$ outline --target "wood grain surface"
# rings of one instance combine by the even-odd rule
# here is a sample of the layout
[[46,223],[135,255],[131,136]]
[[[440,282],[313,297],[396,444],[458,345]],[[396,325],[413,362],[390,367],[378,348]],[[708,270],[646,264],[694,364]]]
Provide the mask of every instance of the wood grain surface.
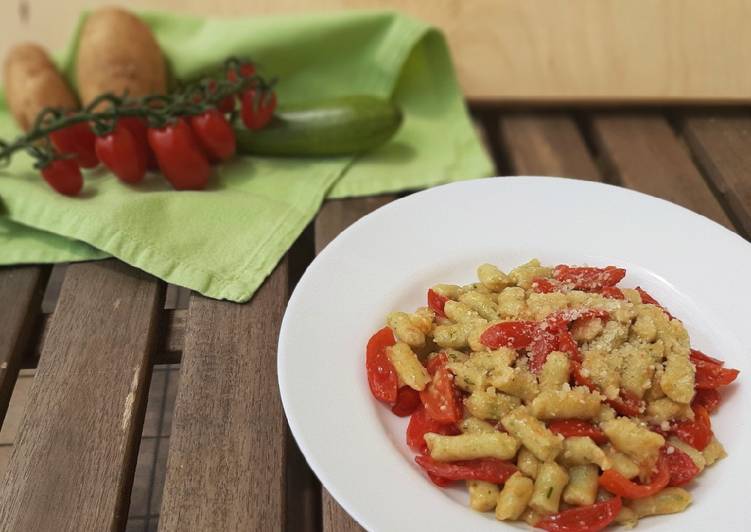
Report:
[[73,265],[69,268],[63,283],[55,317],[30,392],[26,410],[0,490],[0,531],[71,532],[117,530],[124,526],[150,376],[149,357],[154,341],[161,295],[160,283],[141,272],[114,260]]
[[603,156],[610,164],[624,186],[671,201],[704,215],[732,229],[733,225],[692,160],[689,152],[677,137],[665,117],[656,113],[629,113],[596,114],[592,121],[594,135],[603,152]]
[[[576,0],[567,3],[542,0],[434,0],[262,0],[251,2],[236,0],[131,0],[126,4],[132,9],[170,10],[204,16],[253,16],[278,13],[340,9],[396,9],[439,26],[447,35],[462,87],[469,97],[476,100],[539,102],[747,101],[751,98],[751,70],[745,67],[751,58],[751,32],[747,32],[751,3],[744,0],[722,0],[721,7],[705,0],[654,0],[646,3],[627,0]],[[6,0],[0,4],[0,54],[4,54],[14,42],[35,40],[54,49],[60,49],[68,40],[81,10],[112,4],[110,0]]]
[[37,266],[21,266],[9,268],[0,268],[0,426],[4,419],[12,391],[27,347],[31,340],[30,336],[41,310],[41,302],[50,268]]
[[258,530],[282,530],[285,525],[285,425],[276,377],[276,348],[281,320],[288,296],[287,277],[288,259],[284,259],[249,302],[243,305],[208,299],[193,293],[189,306],[178,393],[175,407],[159,527],[159,531]]

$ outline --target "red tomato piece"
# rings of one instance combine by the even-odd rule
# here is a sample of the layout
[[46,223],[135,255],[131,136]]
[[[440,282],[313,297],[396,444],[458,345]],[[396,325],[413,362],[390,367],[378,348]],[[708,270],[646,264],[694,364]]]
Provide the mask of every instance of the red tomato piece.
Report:
[[547,330],[538,329],[532,342],[529,347],[529,362],[528,366],[531,371],[536,374],[541,370],[546,361],[549,354],[558,348],[557,337]]
[[711,428],[711,422],[707,411],[702,405],[696,405],[692,407],[695,415],[694,420],[690,420],[682,421],[676,424],[672,431],[676,436],[699,451],[703,451],[710,442],[713,436],[713,432]]
[[534,292],[541,293],[551,293],[557,291],[560,287],[555,283],[549,279],[537,277],[533,279],[531,287]]
[[277,103],[276,96],[273,91],[260,91],[255,88],[251,88],[243,92],[242,96],[241,117],[244,124],[248,129],[255,130],[264,128],[272,119]]
[[148,126],[146,121],[142,118],[134,116],[123,117],[118,119],[118,123],[121,124],[129,130],[133,136],[136,143],[139,154],[146,162],[146,170],[158,170],[158,164],[154,154],[149,146],[148,139]]
[[207,185],[211,171],[208,161],[204,155],[189,125],[184,119],[181,118],[160,128],[149,128],[148,133],[149,143],[156,157],[162,172],[176,190],[202,190]]
[[551,532],[596,532],[606,527],[615,520],[621,509],[622,503],[620,496],[587,506],[572,508],[544,518],[536,523],[535,527]]
[[638,286],[634,289],[639,293],[642,303],[655,305],[665,312],[670,320],[675,319],[673,315],[663,306],[654,298],[647,292]]
[[396,403],[398,394],[398,376],[394,367],[386,352],[387,347],[395,345],[396,341],[392,331],[388,326],[378,331],[369,339],[366,349],[366,366],[368,381],[371,392],[376,399],[392,405]]
[[443,488],[448,486],[454,483],[454,480],[441,477],[430,472],[426,471],[426,473],[429,478],[435,485]]
[[647,484],[638,484],[631,481],[613,469],[605,470],[599,478],[599,485],[613,494],[630,499],[637,499],[647,497],[656,494],[667,486],[670,480],[670,475],[667,464],[662,455],[657,463],[657,470],[652,476],[651,481]]
[[236,140],[234,131],[222,112],[217,109],[211,109],[201,114],[190,117],[190,125],[200,145],[211,160],[224,161],[234,156],[236,149]]
[[134,184],[139,182],[144,178],[146,171],[146,159],[129,128],[118,122],[112,131],[96,138],[96,154],[99,160],[123,182]]
[[437,316],[441,317],[445,317],[444,306],[449,299],[439,294],[432,289],[428,289],[427,296],[427,300],[429,308],[433,310]]
[[[216,105],[216,108],[222,113],[231,113],[235,108],[235,99],[232,95],[228,95],[220,100]],[[214,94],[217,89],[217,85],[216,81],[212,79],[213,80],[209,80],[207,88],[210,94]]]
[[565,438],[572,437],[589,437],[598,444],[602,444],[607,443],[608,439],[602,431],[597,427],[586,421],[575,419],[568,419],[566,420],[558,420],[548,423],[548,429],[554,433],[563,435]]
[[444,435],[456,435],[461,433],[455,424],[446,424],[435,421],[427,415],[425,409],[422,405],[418,405],[417,409],[411,415],[406,434],[406,441],[409,447],[415,452],[422,454],[427,453],[427,446],[424,439],[424,435],[429,432]]
[[713,363],[698,359],[692,359],[696,368],[695,383],[695,387],[700,390],[715,389],[721,386],[725,386],[731,384],[738,376],[740,370],[724,368]]
[[549,315],[543,322],[543,328],[555,332],[567,329],[569,324],[588,320],[596,318],[606,320],[610,317],[609,312],[603,309],[595,309],[590,308],[586,309],[568,309],[557,311]]
[[448,363],[448,356],[442,352],[434,356],[427,360],[426,368],[428,372],[433,377],[437,371]]
[[[255,66],[250,63],[244,63],[239,66],[239,73],[242,78],[247,78],[255,75],[256,71]],[[233,68],[228,70],[226,75],[228,80],[232,82],[236,82],[238,78],[237,77],[237,69]]]
[[41,169],[41,173],[46,182],[55,190],[62,195],[71,196],[77,196],[83,186],[83,180],[80,169],[74,159],[54,159]]
[[51,132],[49,136],[52,143],[60,154],[67,155],[74,155],[77,165],[83,168],[93,168],[97,166],[99,162],[95,151],[96,136],[86,122],[78,122],[64,128]]
[[446,479],[455,480],[479,480],[499,484],[503,483],[518,470],[516,466],[506,461],[490,458],[451,462],[438,462],[427,456],[421,455],[415,457],[415,462],[428,472]]
[[400,417],[405,417],[411,415],[417,408],[421,404],[419,392],[407,386],[403,386],[398,390],[397,395],[396,402],[392,408],[392,413]]
[[706,362],[718,365],[719,366],[724,366],[725,362],[710,356],[698,350],[691,349],[690,353],[690,357],[692,361],[700,360]]
[[604,268],[588,267],[573,267],[566,265],[557,265],[553,271],[553,277],[560,282],[571,286],[573,289],[594,292],[600,291],[605,287],[612,287],[622,280],[626,273],[625,269],[608,266]]
[[613,299],[624,300],[625,296],[621,290],[616,287],[608,286],[603,288],[600,292],[604,297]]
[[443,423],[455,423],[461,420],[463,415],[463,405],[459,394],[453,384],[453,377],[445,366],[446,365],[440,365],[433,376],[433,380],[424,390],[420,392],[420,398],[425,408],[427,415],[436,421]]
[[698,389],[696,392],[691,406],[701,406],[706,409],[709,414],[716,411],[720,404],[721,400],[719,392],[715,389]]
[[558,343],[557,350],[568,354],[570,360],[577,362],[581,362],[582,360],[581,354],[577,343],[569,331],[567,329],[562,331],[558,334],[557,343]]
[[668,485],[673,487],[685,485],[687,483],[699,474],[700,470],[693,461],[688,454],[673,446],[670,446],[671,452],[663,448],[662,455],[666,463],[669,473],[669,481]]
[[484,345],[493,349],[497,349],[501,347],[508,347],[514,349],[528,348],[533,340],[538,329],[538,324],[533,321],[508,321],[495,324],[487,328],[480,336],[480,342]]

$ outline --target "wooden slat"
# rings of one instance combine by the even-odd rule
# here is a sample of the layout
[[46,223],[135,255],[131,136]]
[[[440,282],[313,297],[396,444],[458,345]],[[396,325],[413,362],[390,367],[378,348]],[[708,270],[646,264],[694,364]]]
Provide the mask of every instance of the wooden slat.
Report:
[[[380,197],[364,198],[341,200],[332,200],[325,203],[318,215],[315,222],[315,250],[317,254],[344,229],[365,215],[393,200],[389,195]],[[332,497],[326,489],[321,488],[323,532],[358,532],[363,530],[358,523],[351,518]]]
[[161,296],[160,284],[153,278],[114,260],[70,266],[64,279],[56,312],[29,395],[27,407],[0,490],[0,531],[115,531],[124,525],[150,376],[149,355],[154,342]]
[[41,308],[41,301],[44,291],[44,286],[49,275],[49,267],[25,266],[23,267],[0,268],[0,425],[2,425],[20,366]]
[[285,427],[276,374],[276,347],[280,324],[288,296],[287,259],[284,259],[248,304],[243,305],[208,299],[193,293],[190,300],[177,399],[174,414],[159,528],[163,531],[249,530],[282,530],[285,522]]
[[658,113],[610,113],[594,115],[592,122],[594,135],[606,159],[612,167],[623,185],[648,194],[669,200],[706,216],[732,229],[732,223],[691,159],[689,152],[676,136],[666,119]]
[[587,180],[601,180],[601,175],[574,120],[570,115],[562,113],[516,113],[503,116],[500,121],[501,143],[512,171],[515,175],[537,175],[569,177]]
[[710,178],[732,212],[733,216],[746,235],[751,235],[751,118],[750,114],[737,111],[733,114],[717,113],[688,114],[683,122],[683,130],[687,141],[704,173]]

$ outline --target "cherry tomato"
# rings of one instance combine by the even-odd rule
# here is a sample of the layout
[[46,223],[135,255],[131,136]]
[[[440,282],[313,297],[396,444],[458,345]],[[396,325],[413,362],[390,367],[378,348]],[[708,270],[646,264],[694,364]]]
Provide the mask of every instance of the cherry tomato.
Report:
[[700,360],[706,362],[715,364],[719,366],[724,366],[725,362],[716,358],[710,356],[698,350],[691,349],[690,353],[690,357],[693,361]]
[[669,481],[668,485],[674,487],[683,485],[687,483],[700,473],[700,470],[690,457],[690,456],[676,447],[670,446],[671,452],[664,448],[662,452],[665,461],[669,472]]
[[599,444],[607,443],[608,439],[602,431],[597,427],[586,421],[575,419],[568,419],[566,420],[556,420],[548,423],[548,429],[554,433],[561,434],[564,438],[573,437],[589,437],[595,442]]
[[567,329],[560,332],[557,339],[558,347],[556,349],[567,354],[570,360],[577,362],[581,362],[582,360],[581,354],[577,343],[569,331]]
[[695,388],[700,390],[713,389],[731,384],[738,376],[740,370],[724,368],[716,364],[699,359],[691,358],[696,368],[695,383]]
[[431,377],[434,376],[437,371],[448,363],[448,358],[445,353],[441,352],[427,360],[426,368]]
[[369,386],[374,397],[383,402],[394,405],[397,400],[398,394],[398,376],[394,367],[386,352],[387,347],[393,346],[396,342],[392,330],[387,326],[373,334],[367,344],[366,353],[366,367]]
[[207,185],[211,170],[209,164],[187,122],[182,118],[161,128],[149,128],[148,133],[149,144],[154,152],[162,172],[176,190],[202,190]]
[[423,436],[429,432],[444,435],[458,435],[460,432],[456,425],[452,423],[447,424],[438,422],[428,416],[423,405],[419,405],[410,418],[406,433],[406,441],[409,447],[415,452],[423,454],[427,453],[427,446]]
[[696,405],[692,407],[694,414],[694,420],[690,420],[682,421],[676,424],[672,431],[676,436],[699,451],[703,451],[712,439],[713,435],[711,427],[711,422],[707,411],[702,405]]
[[612,287],[622,280],[626,273],[625,269],[608,266],[604,268],[586,267],[573,267],[566,265],[557,265],[553,271],[553,278],[562,283],[569,285],[574,289],[592,292],[596,292],[601,290],[605,287]]
[[95,150],[96,137],[86,122],[79,122],[65,128],[51,132],[49,136],[53,144],[60,154],[64,154],[75,155],[76,163],[83,168],[93,168],[97,166],[99,162]]
[[638,286],[634,289],[639,293],[642,304],[651,304],[656,306],[660,308],[671,320],[676,318],[663,306],[647,292]]
[[600,294],[607,298],[613,299],[624,300],[625,296],[619,288],[610,286],[606,286],[600,290]]
[[571,508],[550,516],[545,517],[536,523],[535,527],[551,532],[596,532],[606,527],[615,520],[622,507],[622,502],[619,496],[614,498],[587,506]]
[[703,406],[707,411],[709,413],[716,411],[720,404],[721,400],[719,392],[715,389],[698,389],[696,392],[691,406]]
[[224,161],[230,158],[235,154],[236,146],[236,141],[234,131],[225,117],[218,109],[211,109],[201,114],[190,117],[190,123],[196,138],[203,149],[212,160]]
[[437,316],[441,317],[445,317],[444,306],[447,300],[449,299],[439,294],[432,289],[429,289],[427,293],[427,298],[428,306],[434,311]]
[[397,395],[396,402],[392,408],[392,413],[400,417],[405,417],[411,415],[421,404],[419,392],[407,386],[403,386],[398,390]]
[[480,336],[480,342],[484,345],[492,349],[497,349],[501,347],[507,347],[515,349],[527,348],[532,343],[538,328],[538,324],[533,321],[506,321],[488,327]]
[[49,185],[59,193],[68,196],[77,196],[83,186],[83,180],[80,169],[74,159],[55,159],[41,169],[42,176]]
[[529,370],[536,374],[539,373],[546,361],[549,354],[558,349],[557,337],[552,333],[547,330],[538,328],[535,332],[535,335],[529,347]]
[[262,92],[253,87],[243,92],[242,97],[241,117],[244,124],[248,129],[255,130],[264,128],[271,120],[277,104],[275,93],[272,91]]
[[451,462],[438,462],[428,456],[420,455],[415,457],[415,462],[427,472],[437,475],[445,479],[456,480],[479,480],[496,484],[502,484],[518,470],[515,465],[499,459],[488,458]]
[[113,131],[96,138],[96,153],[100,161],[122,181],[128,183],[139,183],[143,178],[146,171],[146,160],[143,153],[139,148],[132,134],[128,128],[118,122]]
[[551,293],[557,291],[559,288],[559,286],[551,280],[544,278],[537,277],[533,279],[531,287],[534,292],[541,293]]
[[443,360],[435,370],[432,381],[424,390],[420,392],[420,398],[425,408],[427,415],[436,421],[443,423],[456,423],[462,419],[463,411],[463,406],[459,395],[453,384],[453,379],[445,365],[447,358],[443,354]]
[[662,454],[657,463],[657,470],[652,476],[651,481],[647,484],[638,484],[631,481],[613,469],[605,470],[599,478],[599,485],[615,495],[621,496],[630,499],[637,499],[647,497],[656,494],[667,486],[670,480],[670,475],[667,463]]
[[[231,113],[235,108],[235,99],[233,95],[228,95],[220,100],[216,105],[216,108],[222,113]],[[215,93],[217,89],[217,85],[216,81],[212,79],[213,80],[209,80],[207,88],[209,93],[211,94]]]
[[118,119],[118,123],[120,123],[130,131],[136,143],[140,155],[146,162],[146,169],[153,171],[158,170],[158,164],[155,156],[149,145],[148,136],[148,126],[145,119],[134,116],[129,116]]
[[[244,63],[239,66],[239,73],[242,78],[247,78],[256,74],[256,70],[253,64],[249,63]],[[227,79],[233,83],[237,81],[237,70],[234,68],[227,70]]]

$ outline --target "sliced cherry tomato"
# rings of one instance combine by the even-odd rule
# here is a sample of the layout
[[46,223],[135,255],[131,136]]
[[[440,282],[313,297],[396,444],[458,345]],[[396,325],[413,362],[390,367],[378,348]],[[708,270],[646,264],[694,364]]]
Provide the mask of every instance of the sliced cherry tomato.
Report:
[[605,287],[612,287],[622,280],[626,273],[625,269],[608,266],[604,268],[586,267],[573,267],[566,265],[557,265],[553,271],[553,277],[560,282],[570,285],[575,289],[593,292],[601,291]]
[[146,171],[146,159],[130,130],[119,121],[112,131],[96,138],[96,154],[99,160],[122,181],[131,184],[138,183],[144,178]]
[[600,290],[600,294],[607,298],[613,299],[624,300],[625,296],[619,288],[610,286],[607,286]]
[[427,415],[438,422],[445,423],[455,423],[461,420],[463,415],[463,405],[459,394],[453,384],[453,376],[443,364],[435,370],[432,381],[420,394],[420,398],[425,408]]
[[430,472],[426,471],[426,473],[430,480],[437,486],[442,487],[446,487],[454,483],[454,480],[441,477]]
[[147,170],[158,170],[158,164],[155,156],[149,145],[148,138],[148,126],[146,122],[143,118],[132,116],[119,118],[117,123],[120,123],[130,131],[136,142],[140,156],[146,160],[146,166]]
[[587,309],[566,309],[554,312],[544,319],[544,328],[553,332],[561,331],[568,328],[569,324],[586,321],[596,318],[606,320],[610,317],[609,312],[603,309],[585,308]]
[[529,368],[533,373],[538,374],[545,363],[549,354],[558,348],[557,337],[549,331],[538,328],[532,341],[529,347]]
[[264,128],[272,119],[277,103],[276,96],[273,91],[260,91],[255,88],[251,88],[243,92],[242,97],[241,117],[244,124],[248,129],[255,130]]
[[602,431],[597,427],[586,421],[575,419],[568,419],[566,420],[558,420],[548,423],[548,429],[554,433],[560,434],[566,438],[571,437],[589,437],[598,444],[602,444],[607,443],[608,439]]
[[581,354],[577,342],[566,328],[558,334],[557,343],[558,341],[558,350],[567,354],[570,360],[577,362],[581,362],[582,360]]
[[448,356],[442,352],[428,359],[426,366],[426,368],[430,376],[434,376],[437,371],[448,363]]
[[676,447],[670,445],[670,451],[663,449],[662,453],[669,472],[669,481],[668,485],[674,487],[683,485],[687,483],[699,474],[700,470],[687,453],[682,451]]
[[211,160],[220,161],[224,161],[234,156],[236,149],[236,140],[234,131],[222,112],[217,109],[211,109],[201,114],[190,117],[190,125],[200,145]]
[[596,532],[606,527],[615,520],[622,507],[621,497],[615,497],[608,500],[586,506],[572,508],[544,518],[536,523],[534,527],[551,532]]
[[532,280],[531,288],[534,292],[541,293],[551,293],[557,291],[559,288],[558,284],[549,279],[537,277]]
[[740,370],[724,368],[713,363],[698,359],[692,359],[696,368],[695,383],[695,387],[700,390],[715,389],[721,386],[725,386],[731,384],[738,376]]
[[667,315],[670,320],[675,319],[673,315],[669,311],[647,292],[638,286],[634,289],[639,293],[642,303],[647,304],[651,304],[656,306],[662,310]]
[[396,403],[398,395],[398,376],[394,367],[386,352],[387,347],[393,346],[396,342],[392,330],[388,327],[384,327],[373,335],[368,341],[366,351],[366,366],[368,381],[371,392],[376,399],[392,405]]
[[79,167],[74,159],[54,159],[41,169],[41,173],[46,182],[55,190],[59,193],[68,196],[77,196],[80,192],[83,186],[83,178]]
[[631,481],[613,469],[605,470],[599,478],[599,485],[613,494],[630,499],[637,499],[647,497],[656,494],[667,486],[670,480],[670,475],[667,464],[662,456],[658,459],[657,466],[657,470],[652,476],[651,481],[647,484],[638,484]]
[[707,411],[702,405],[696,405],[692,407],[694,414],[694,420],[689,420],[678,422],[672,430],[676,436],[699,451],[703,451],[713,438],[713,432],[711,428],[711,422]]
[[86,122],[79,122],[62,129],[57,130],[50,133],[49,137],[58,152],[64,155],[74,155],[78,166],[85,168],[93,168],[97,166],[99,162],[95,149],[96,136]]
[[446,479],[455,480],[478,480],[498,484],[502,484],[517,471],[517,467],[506,461],[490,458],[451,462],[438,462],[428,456],[420,455],[415,457],[415,462],[428,472]]
[[445,317],[444,306],[449,299],[439,294],[432,289],[428,289],[427,296],[427,300],[429,308],[433,310],[437,316],[441,317]]
[[415,452],[422,454],[427,454],[427,446],[423,436],[429,432],[444,435],[458,435],[460,432],[455,424],[446,424],[435,421],[426,414],[425,409],[422,405],[418,405],[417,409],[411,415],[406,434],[406,440],[409,447]]
[[204,155],[189,125],[184,119],[180,118],[175,122],[160,128],[149,128],[148,133],[149,144],[155,154],[162,172],[176,190],[202,190],[207,185],[211,171],[208,161]]
[[420,399],[419,392],[407,386],[403,386],[398,390],[397,395],[396,402],[392,408],[392,412],[399,417],[405,417],[411,415],[421,403]]
[[705,408],[708,413],[713,413],[719,407],[721,400],[719,392],[715,389],[698,389],[696,392],[691,406],[701,406]]
[[493,349],[497,349],[501,347],[508,347],[514,349],[528,348],[533,340],[538,329],[538,324],[533,321],[508,321],[495,324],[487,328],[480,336],[480,342],[484,345]]
[[706,362],[715,364],[719,366],[724,366],[725,362],[710,356],[698,350],[691,349],[690,353],[690,357],[692,361],[700,360]]

